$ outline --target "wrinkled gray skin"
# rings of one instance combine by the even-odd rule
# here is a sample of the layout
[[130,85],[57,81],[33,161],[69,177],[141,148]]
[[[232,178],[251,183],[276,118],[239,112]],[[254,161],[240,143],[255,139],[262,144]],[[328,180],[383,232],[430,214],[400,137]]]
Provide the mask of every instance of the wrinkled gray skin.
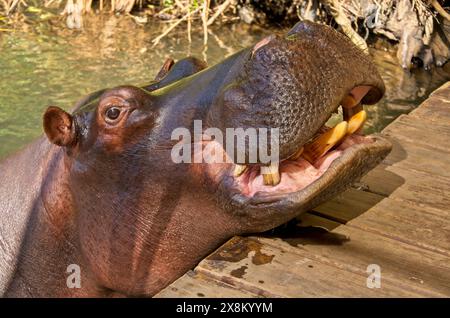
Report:
[[[354,87],[364,85],[372,88],[361,100],[366,104],[376,103],[384,92],[384,85],[371,61],[345,37],[328,27],[305,22],[295,26],[288,36],[269,38],[228,58],[221,63],[191,75],[203,68],[202,63],[192,62],[186,68],[175,65],[161,80],[166,84],[152,83],[144,88],[125,86],[101,91],[86,97],[70,115],[57,107],[49,108],[44,115],[44,128],[46,135],[0,164],[0,294],[10,297],[67,296],[151,296],[178,278],[231,236],[267,230],[282,224],[342,191],[381,161],[390,150],[390,144],[381,137],[373,136],[375,142],[353,146],[334,162],[324,175],[305,189],[287,194],[248,197],[240,192],[232,173],[234,164],[174,164],[171,158],[171,149],[178,141],[170,140],[173,128],[186,127],[192,131],[194,119],[203,120],[205,128],[279,127],[281,131],[280,158],[284,159],[311,138]],[[80,265],[82,289],[69,289],[66,284],[67,268],[71,264]],[[121,116],[114,120],[106,119],[109,109],[121,108]]]

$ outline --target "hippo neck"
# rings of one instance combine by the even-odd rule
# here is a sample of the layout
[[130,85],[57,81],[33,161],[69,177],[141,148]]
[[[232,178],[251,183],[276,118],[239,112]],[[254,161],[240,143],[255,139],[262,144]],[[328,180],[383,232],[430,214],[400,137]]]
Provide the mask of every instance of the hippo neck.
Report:
[[190,76],[182,79],[174,83],[152,92],[151,95],[155,96],[162,108],[172,113],[188,113],[192,114],[192,118],[180,116],[183,120],[198,119],[204,119],[209,108],[220,91],[236,79],[236,74],[242,71],[242,66],[248,58],[251,53],[251,49],[244,49],[232,55],[222,62]]
[[42,207],[40,196],[40,189],[42,182],[44,156],[47,152],[50,145],[40,138],[23,150],[5,159],[0,165],[0,202],[6,202],[9,204],[2,204],[0,212],[0,255],[0,295],[4,294],[16,273],[22,248],[25,243],[31,216],[37,214]]
[[[67,272],[67,266],[74,263],[81,265],[80,256],[77,252],[74,227],[74,216],[67,184],[68,173],[63,170],[64,150],[48,143],[46,139],[40,138],[22,152],[7,160],[0,170],[8,176],[6,182],[1,189],[1,193],[10,192],[10,199],[2,202],[12,202],[0,216],[1,233],[9,233],[15,229],[14,234],[6,238],[8,246],[13,247],[7,251],[0,251],[0,258],[10,260],[10,268],[2,268],[1,287],[0,294],[15,297],[30,297],[56,295],[63,296],[74,292],[66,286]],[[16,178],[11,178],[13,173],[17,173]],[[6,188],[15,189],[8,192]]]

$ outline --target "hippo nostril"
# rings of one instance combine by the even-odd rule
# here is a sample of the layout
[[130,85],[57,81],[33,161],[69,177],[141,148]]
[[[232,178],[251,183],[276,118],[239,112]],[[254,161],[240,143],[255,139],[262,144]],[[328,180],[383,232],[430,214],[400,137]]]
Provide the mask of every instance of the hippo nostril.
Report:
[[276,37],[274,35],[270,35],[257,43],[254,47],[251,55],[253,56],[257,50],[266,45],[272,40]]

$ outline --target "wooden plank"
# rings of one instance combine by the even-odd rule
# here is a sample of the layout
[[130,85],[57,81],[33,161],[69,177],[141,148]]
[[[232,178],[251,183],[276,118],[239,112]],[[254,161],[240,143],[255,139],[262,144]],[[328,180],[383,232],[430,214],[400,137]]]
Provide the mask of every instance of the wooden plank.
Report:
[[190,271],[154,296],[156,298],[195,298],[199,297],[214,298],[247,298],[256,297],[258,296],[248,292],[234,288],[231,286],[211,279],[201,274]]
[[[448,109],[448,108],[439,107],[435,107],[429,106],[431,107],[421,107],[417,108],[408,115],[413,117],[420,118],[425,118],[430,121],[438,123],[443,121],[443,120],[447,121],[450,120],[450,113]],[[429,103],[428,103],[425,105],[433,105]]]
[[350,221],[347,224],[369,231],[381,234],[397,240],[449,256],[450,254],[450,227],[448,221],[450,215],[450,211],[441,211],[442,216],[430,213],[425,209],[417,207],[410,203],[388,198],[383,199],[356,218],[355,219],[354,205],[351,200],[354,199],[357,203],[360,197],[356,195],[351,197],[345,197],[348,201],[344,204],[335,204],[328,202],[315,209],[323,215],[338,220],[345,223],[346,219]]
[[[397,139],[404,140],[416,144],[436,148],[448,154],[450,153],[450,145],[449,141],[450,131],[450,119],[446,126],[444,123],[440,124],[430,122],[429,120],[411,117],[412,116],[402,115],[392,124],[387,127],[383,130],[383,134],[387,136],[394,137]],[[450,112],[450,106],[448,111]]]
[[298,253],[294,253],[272,246],[264,244],[253,238],[235,237],[200,263],[196,270],[215,279],[262,296],[275,297],[416,297],[423,296],[422,293],[403,288],[387,282],[379,289],[371,289],[366,286],[367,274],[363,275],[358,274],[322,263],[310,257],[309,253],[298,249]]
[[[307,213],[301,216],[301,226],[293,226],[272,237],[261,237],[257,239],[262,243],[286,250],[289,253],[301,253],[308,252],[309,257],[320,262],[350,271],[365,276],[368,264],[377,264],[381,267],[382,283],[387,282],[408,289],[414,290],[425,296],[434,297],[450,296],[450,257],[435,253],[379,235],[341,224]],[[333,232],[322,231],[322,227],[332,231]]]
[[448,82],[442,86],[431,94],[429,98],[425,101],[417,108],[408,115],[421,119],[427,119],[434,122],[444,122],[448,123],[450,120],[450,82]]
[[362,178],[361,182],[366,191],[372,192],[384,196],[388,196],[393,199],[397,199],[410,202],[422,208],[426,208],[428,212],[441,214],[441,211],[448,211],[450,206],[450,179],[436,175],[432,175],[418,171],[406,170],[399,167],[389,166],[381,164]]
[[[402,114],[404,115],[399,116],[396,120],[386,127],[387,129],[391,126],[403,126],[407,129],[411,129],[411,131],[416,131],[420,133],[421,131],[423,136],[424,131],[433,133],[437,133],[445,135],[450,133],[450,121],[444,120],[437,122],[433,122],[426,118],[419,118],[415,116],[408,115]],[[450,111],[450,102],[446,110]],[[417,130],[413,130],[414,127]],[[402,135],[406,135],[403,132]]]
[[424,102],[417,108],[412,111],[409,115],[416,118],[425,118],[431,122],[440,123],[448,123],[450,120],[450,114],[448,110],[449,109],[450,99],[438,98],[429,99]]
[[413,169],[415,170],[442,176],[450,178],[450,156],[448,152],[437,149],[431,146],[421,145],[403,140],[399,140],[395,138],[390,138],[393,144],[393,149],[392,151],[383,162],[387,165],[391,165],[405,169]]

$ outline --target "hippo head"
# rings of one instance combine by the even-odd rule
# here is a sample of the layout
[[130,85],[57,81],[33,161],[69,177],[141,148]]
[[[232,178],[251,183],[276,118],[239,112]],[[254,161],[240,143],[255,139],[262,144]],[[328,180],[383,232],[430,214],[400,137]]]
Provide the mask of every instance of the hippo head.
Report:
[[[155,89],[124,86],[99,92],[84,101],[70,114],[56,107],[50,107],[44,115],[44,129],[50,141],[62,147],[70,190],[77,217],[76,222],[82,251],[98,281],[108,288],[134,294],[153,294],[190,268],[219,244],[232,235],[268,230],[285,222],[343,191],[381,161],[390,152],[390,144],[379,136],[363,136],[360,132],[364,118],[361,104],[375,104],[384,94],[384,85],[370,58],[360,51],[344,36],[326,26],[304,22],[297,25],[285,36],[273,36],[235,54],[218,64],[195,73],[179,76],[163,85],[152,85]],[[215,138],[195,138],[197,121],[202,122],[201,133],[214,128],[226,134],[227,129],[278,129],[277,159],[267,162],[256,156],[253,161],[246,147],[240,162],[225,149],[224,156],[229,160],[210,162],[193,160],[189,163],[174,160],[174,149],[183,149],[191,159],[206,148],[219,152],[225,148],[225,143]],[[343,109],[344,122],[331,130],[324,124],[341,105]],[[165,77],[174,78],[173,72],[179,72],[176,63]],[[186,133],[183,139],[173,132],[178,130]],[[251,138],[247,135],[245,141],[251,144]],[[273,143],[267,149],[274,151]]]

